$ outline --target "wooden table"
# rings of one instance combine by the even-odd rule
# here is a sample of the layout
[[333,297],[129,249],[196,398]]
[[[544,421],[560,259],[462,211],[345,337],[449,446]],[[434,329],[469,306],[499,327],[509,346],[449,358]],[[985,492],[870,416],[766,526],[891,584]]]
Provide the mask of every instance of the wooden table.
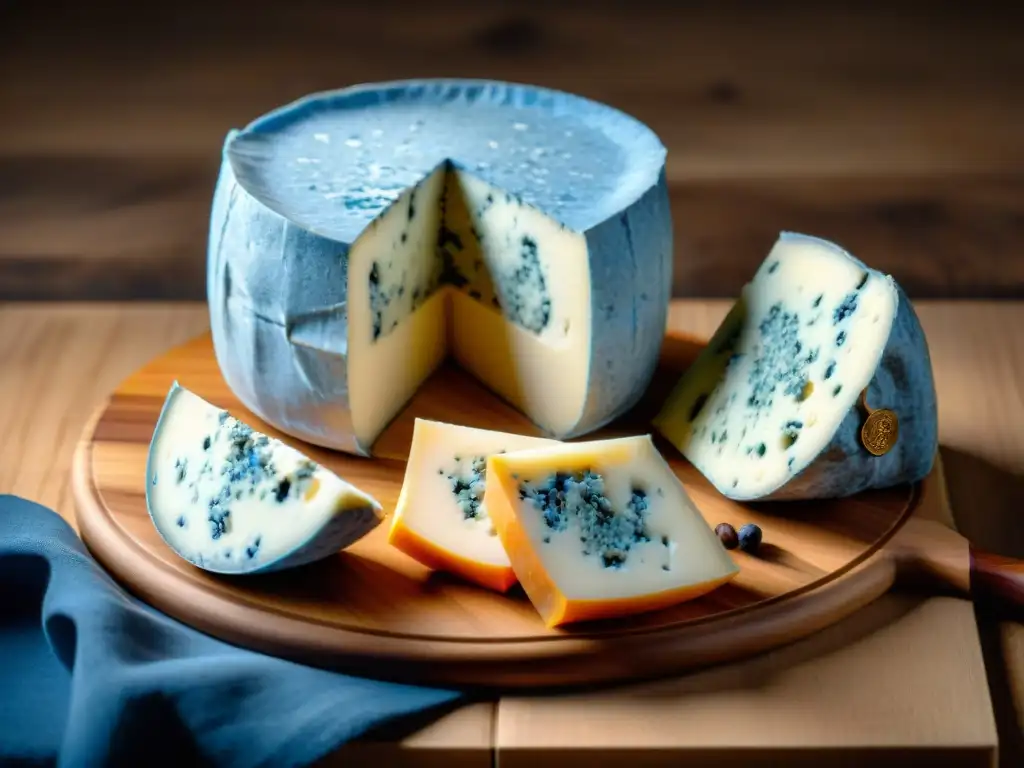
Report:
[[[702,765],[893,765],[903,761],[934,766],[991,766],[998,751],[1004,766],[1024,764],[1021,736],[1024,726],[1024,627],[975,618],[972,605],[959,599],[893,594],[878,600],[856,616],[809,639],[750,660],[677,679],[595,693],[545,698],[510,697],[463,707],[436,721],[391,728],[344,748],[324,761],[323,765],[401,764],[423,766],[492,766],[496,754],[503,768],[554,766],[585,755],[587,766],[662,766],[693,760]],[[0,306],[0,488],[47,505],[74,520],[68,470],[75,442],[90,412],[123,376],[153,355],[206,329],[204,305],[10,304]],[[919,302],[919,309],[930,343],[939,391],[941,440],[957,527],[996,553],[1024,556],[1021,504],[1024,491],[1024,335],[1011,331],[1024,325],[1024,304]],[[686,301],[673,306],[672,325],[708,335],[726,311],[727,303]]]

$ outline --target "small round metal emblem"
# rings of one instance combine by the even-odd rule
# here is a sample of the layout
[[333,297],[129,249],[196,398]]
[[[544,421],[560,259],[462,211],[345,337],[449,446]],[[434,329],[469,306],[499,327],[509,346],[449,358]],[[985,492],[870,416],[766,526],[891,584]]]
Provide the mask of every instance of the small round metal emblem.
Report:
[[896,413],[888,409],[877,409],[870,412],[861,429],[861,441],[867,451],[876,456],[885,455],[897,442],[899,429],[898,420]]

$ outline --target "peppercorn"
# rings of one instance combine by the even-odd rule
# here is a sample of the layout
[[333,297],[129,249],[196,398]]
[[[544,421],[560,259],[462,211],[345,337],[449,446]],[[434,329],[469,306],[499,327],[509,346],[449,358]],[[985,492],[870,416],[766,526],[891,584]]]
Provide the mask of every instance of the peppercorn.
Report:
[[738,536],[740,549],[744,551],[752,554],[756,552],[760,545],[762,540],[762,530],[756,525],[751,523],[743,526],[739,529]]
[[725,548],[729,550],[735,549],[739,543],[739,539],[736,531],[733,526],[727,523],[722,523],[716,527],[715,532]]

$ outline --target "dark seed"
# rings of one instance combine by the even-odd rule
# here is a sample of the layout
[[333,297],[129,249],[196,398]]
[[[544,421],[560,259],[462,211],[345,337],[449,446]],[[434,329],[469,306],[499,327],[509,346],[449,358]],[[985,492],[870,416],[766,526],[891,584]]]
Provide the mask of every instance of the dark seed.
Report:
[[744,551],[752,554],[756,552],[760,545],[762,540],[762,531],[756,524],[746,524],[739,529],[738,536],[740,549]]
[[739,539],[736,531],[733,526],[727,523],[722,523],[716,527],[715,532],[726,549],[729,550],[735,549],[739,543]]

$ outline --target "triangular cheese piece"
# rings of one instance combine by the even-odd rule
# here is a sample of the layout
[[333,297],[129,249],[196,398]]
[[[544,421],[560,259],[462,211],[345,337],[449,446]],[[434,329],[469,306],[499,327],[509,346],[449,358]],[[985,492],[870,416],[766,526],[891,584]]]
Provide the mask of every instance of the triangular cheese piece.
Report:
[[281,441],[258,432],[174,382],[169,392],[150,444],[146,475],[147,507],[157,531],[175,553],[203,569],[220,573],[239,574],[273,571],[305,564],[332,555],[366,535],[383,520],[382,507],[376,500]]
[[685,491],[682,484],[646,434],[635,437],[576,443],[492,456],[488,460],[485,502],[517,577],[548,627],[579,621],[623,616],[659,609],[700,596],[732,579],[739,570]]

